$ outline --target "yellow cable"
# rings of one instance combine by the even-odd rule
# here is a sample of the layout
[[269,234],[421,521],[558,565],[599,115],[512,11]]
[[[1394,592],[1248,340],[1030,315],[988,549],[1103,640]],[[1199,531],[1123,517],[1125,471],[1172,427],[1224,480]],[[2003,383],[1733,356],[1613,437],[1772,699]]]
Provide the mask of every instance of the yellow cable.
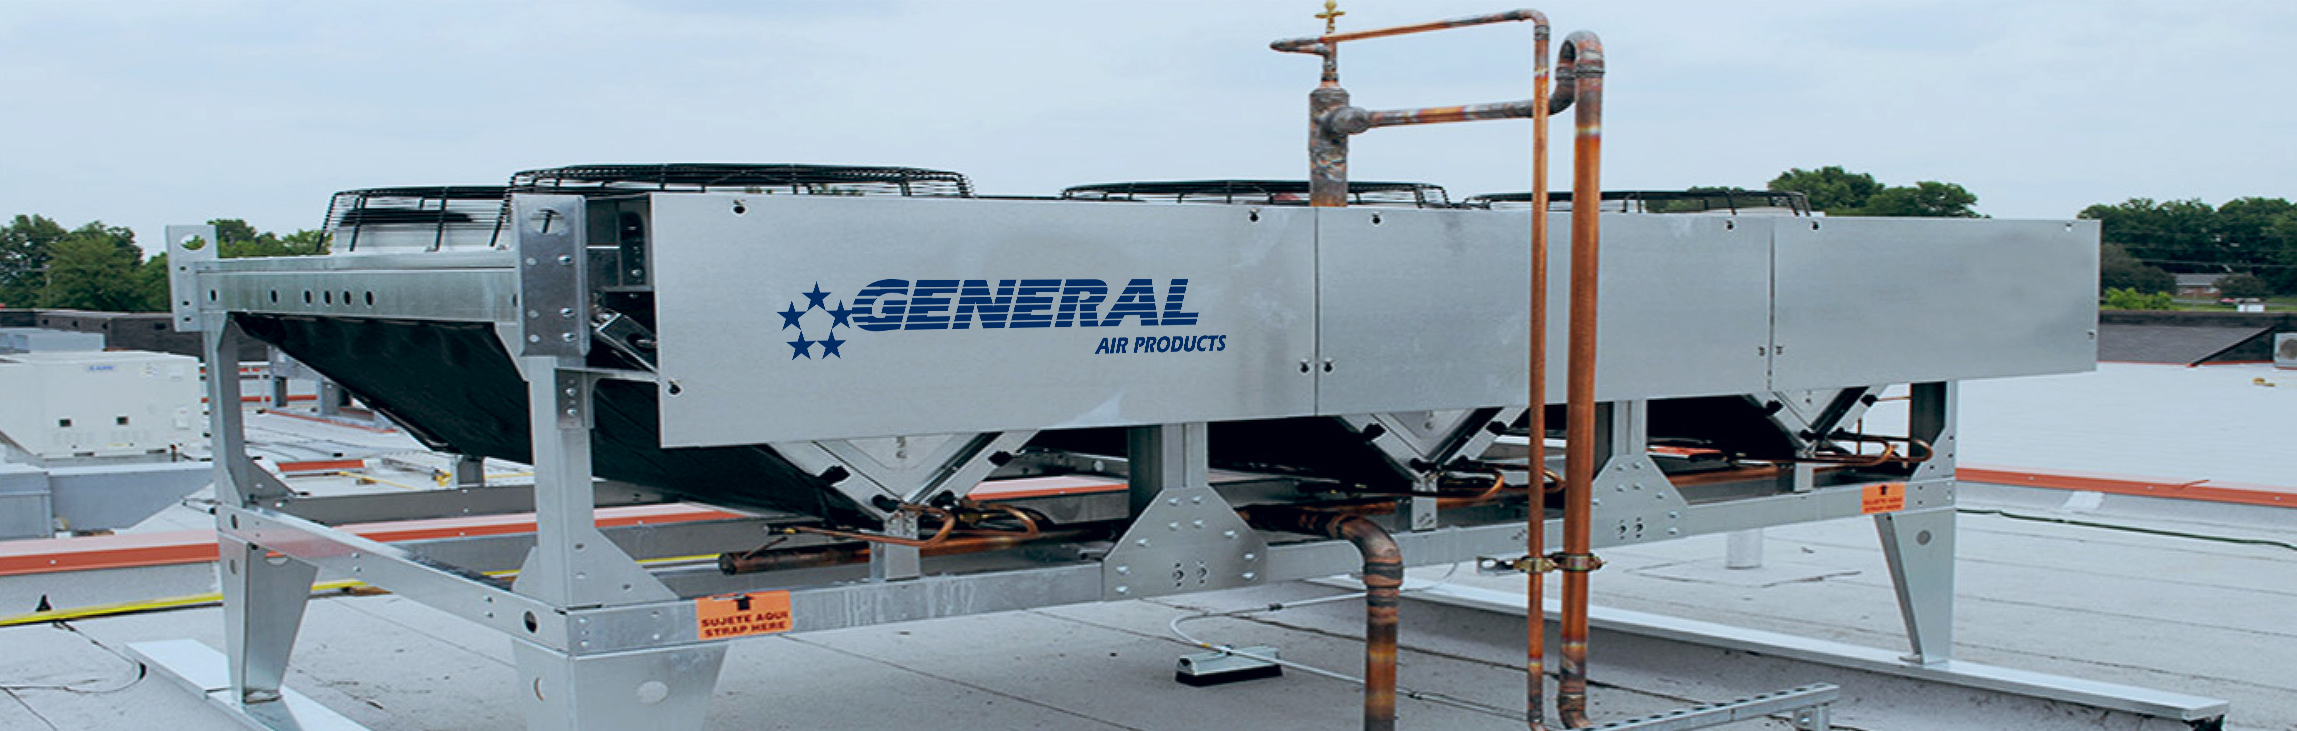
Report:
[[[221,602],[222,593],[210,592],[174,597],[142,600],[36,612],[0,618],[0,627],[6,627],[192,607]],[[383,591],[362,581],[352,579],[314,583],[311,590],[314,594],[339,591],[356,592],[367,590]],[[637,561],[641,566],[715,559],[717,554],[694,555],[646,559]],[[516,576],[518,569],[482,572],[487,576],[497,578]]]

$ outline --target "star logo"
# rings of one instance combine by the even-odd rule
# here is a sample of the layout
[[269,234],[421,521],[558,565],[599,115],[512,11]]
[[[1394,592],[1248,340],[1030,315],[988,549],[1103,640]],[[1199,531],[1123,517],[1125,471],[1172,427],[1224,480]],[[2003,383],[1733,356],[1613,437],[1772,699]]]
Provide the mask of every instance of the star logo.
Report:
[[[783,320],[780,330],[798,329],[797,339],[784,342],[792,348],[791,359],[825,359],[833,356],[843,360],[842,348],[848,341],[835,338],[834,329],[841,326],[852,328],[854,316],[859,314],[841,299],[834,310],[827,304],[832,293],[824,290],[817,280],[810,291],[800,292],[808,304],[801,307],[794,301],[789,302],[779,314]],[[808,322],[806,316],[816,308],[822,309],[831,319],[826,329],[830,330],[823,339],[810,339],[806,333]],[[814,351],[817,344],[820,349],[818,358]]]

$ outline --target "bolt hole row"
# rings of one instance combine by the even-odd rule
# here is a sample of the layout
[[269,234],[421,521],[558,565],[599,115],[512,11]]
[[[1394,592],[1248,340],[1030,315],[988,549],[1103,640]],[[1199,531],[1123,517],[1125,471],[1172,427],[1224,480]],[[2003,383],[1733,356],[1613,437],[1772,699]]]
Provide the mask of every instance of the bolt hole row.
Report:
[[[317,304],[350,306],[360,302],[369,307],[375,306],[376,297],[372,291],[361,292],[358,297],[354,297],[354,292],[347,290],[341,291],[339,301],[337,292],[323,290],[316,293],[312,290],[305,290],[301,293],[303,304]],[[278,304],[281,300],[280,290],[268,290],[269,303]],[[209,301],[216,301],[219,297],[218,291],[212,289],[209,294]]]

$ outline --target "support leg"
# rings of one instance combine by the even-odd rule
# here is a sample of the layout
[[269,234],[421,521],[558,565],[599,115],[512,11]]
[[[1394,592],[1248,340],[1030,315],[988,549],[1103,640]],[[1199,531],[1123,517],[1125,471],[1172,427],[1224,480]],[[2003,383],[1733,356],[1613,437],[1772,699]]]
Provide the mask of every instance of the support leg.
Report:
[[1201,422],[1131,428],[1128,432],[1128,449],[1130,464],[1129,490],[1132,513],[1137,516],[1167,488],[1209,487],[1208,424]]
[[1926,510],[1876,515],[1875,521],[1913,651],[1904,659],[1926,666],[1951,659],[1955,542],[1955,510],[1950,506]]
[[[316,570],[315,566],[283,559],[273,564],[264,548],[246,542],[234,534],[239,527],[225,519],[218,519],[219,577],[224,597],[226,647],[231,687],[243,704],[276,701],[295,637],[298,633]],[[238,364],[247,335],[226,320],[205,332],[204,348],[215,471],[215,491],[217,502],[242,508],[285,490],[246,457]]]
[[525,708],[529,731],[624,731],[635,729],[687,730],[703,728],[707,709],[725,654],[725,644],[716,643],[576,657],[527,642],[514,640],[514,657],[520,680],[518,697]]
[[227,653],[232,687],[242,704],[277,701],[294,640],[298,633],[316,572],[313,565],[285,559],[267,559],[265,549],[224,535],[219,541],[219,571],[224,599]]

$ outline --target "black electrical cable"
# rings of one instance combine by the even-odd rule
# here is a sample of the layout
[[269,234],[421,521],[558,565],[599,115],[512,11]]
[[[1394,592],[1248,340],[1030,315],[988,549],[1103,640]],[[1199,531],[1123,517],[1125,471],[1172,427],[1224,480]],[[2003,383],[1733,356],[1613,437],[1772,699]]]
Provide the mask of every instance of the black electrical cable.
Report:
[[135,686],[149,675],[148,665],[88,635],[65,621],[56,621],[51,623],[55,628],[73,633],[97,647],[118,658],[135,666],[135,676],[116,687],[93,689],[69,685],[0,685],[0,691],[5,691],[12,696],[19,691],[55,691],[83,695],[102,695],[120,692]]
[[2024,521],[2049,523],[2170,537],[2174,537],[2242,545],[2252,545],[2274,547],[2297,551],[2297,544],[2274,540],[2214,535],[2054,517],[2014,513],[1996,509],[1957,508],[1958,513],[1977,515],[1989,515]]

